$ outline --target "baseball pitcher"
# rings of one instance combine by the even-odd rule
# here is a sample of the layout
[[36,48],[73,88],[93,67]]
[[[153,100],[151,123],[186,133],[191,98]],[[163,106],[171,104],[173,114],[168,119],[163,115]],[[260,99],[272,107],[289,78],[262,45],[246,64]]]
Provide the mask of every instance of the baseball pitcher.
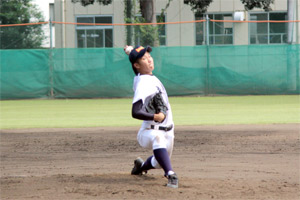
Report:
[[142,46],[138,46],[134,48],[126,45],[124,49],[125,52],[129,57],[135,75],[133,86],[134,93],[132,109],[132,117],[143,121],[140,129],[137,135],[137,139],[140,145],[145,148],[149,148],[153,150],[153,154],[145,162],[140,158],[134,159],[134,166],[131,172],[132,175],[141,175],[151,169],[156,169],[163,168],[165,177],[168,179],[167,187],[178,188],[178,178],[172,167],[170,160],[173,151],[174,133],[174,126],[171,108],[168,99],[167,93],[162,83],[151,73],[154,69],[154,61],[150,54],[152,49],[149,45],[145,48]]

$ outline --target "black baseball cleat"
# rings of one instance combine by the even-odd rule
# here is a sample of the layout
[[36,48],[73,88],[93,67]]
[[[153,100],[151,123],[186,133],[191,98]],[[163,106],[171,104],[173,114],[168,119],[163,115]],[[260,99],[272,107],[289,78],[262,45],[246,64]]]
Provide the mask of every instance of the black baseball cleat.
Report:
[[144,163],[143,159],[142,159],[138,157],[135,161],[134,159],[134,166],[131,172],[131,175],[142,175],[143,172],[141,168],[142,168],[142,164]]
[[168,180],[167,187],[176,188],[178,188],[178,178],[176,174],[171,174],[173,175],[169,175],[167,176]]

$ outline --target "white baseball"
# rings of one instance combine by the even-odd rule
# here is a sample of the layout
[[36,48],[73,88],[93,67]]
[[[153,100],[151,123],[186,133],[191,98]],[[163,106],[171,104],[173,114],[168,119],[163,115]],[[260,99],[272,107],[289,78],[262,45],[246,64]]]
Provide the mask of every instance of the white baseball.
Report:
[[133,47],[131,46],[127,46],[126,50],[125,48],[125,52],[128,56],[130,53],[133,49]]

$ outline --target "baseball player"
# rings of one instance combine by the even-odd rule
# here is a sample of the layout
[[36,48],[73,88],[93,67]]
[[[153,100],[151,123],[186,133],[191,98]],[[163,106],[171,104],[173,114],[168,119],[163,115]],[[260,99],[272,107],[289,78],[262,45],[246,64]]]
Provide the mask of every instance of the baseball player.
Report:
[[[149,148],[153,150],[153,154],[145,162],[140,158],[134,159],[134,166],[131,172],[132,175],[141,175],[151,169],[156,169],[163,168],[165,176],[168,180],[167,186],[173,188],[178,188],[178,178],[172,167],[170,160],[173,151],[174,133],[174,125],[172,117],[172,113],[167,93],[162,83],[151,73],[154,69],[154,61],[150,54],[152,48],[148,45],[145,49],[142,45],[135,48],[126,45],[124,49],[125,52],[129,57],[135,75],[133,86],[134,93],[132,109],[132,117],[143,121],[140,129],[137,135],[137,139],[140,145],[145,148]],[[160,94],[162,98],[163,102],[166,106],[166,111],[152,114],[152,113],[147,112],[146,106],[149,102],[156,94]]]

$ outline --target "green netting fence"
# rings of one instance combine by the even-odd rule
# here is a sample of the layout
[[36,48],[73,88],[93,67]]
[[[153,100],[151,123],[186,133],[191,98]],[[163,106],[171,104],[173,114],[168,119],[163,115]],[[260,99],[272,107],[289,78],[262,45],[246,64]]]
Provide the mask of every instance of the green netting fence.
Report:
[[[300,58],[300,45],[268,45],[222,46],[203,46],[155,47],[152,53],[155,65],[154,73],[164,84],[170,96],[199,95],[254,95],[299,94],[300,82],[299,62]],[[123,48],[75,48],[73,49],[50,49],[28,50],[0,50],[1,66],[0,95],[2,99],[52,98],[102,98],[133,97],[132,85],[134,75],[127,55],[123,52]]]

